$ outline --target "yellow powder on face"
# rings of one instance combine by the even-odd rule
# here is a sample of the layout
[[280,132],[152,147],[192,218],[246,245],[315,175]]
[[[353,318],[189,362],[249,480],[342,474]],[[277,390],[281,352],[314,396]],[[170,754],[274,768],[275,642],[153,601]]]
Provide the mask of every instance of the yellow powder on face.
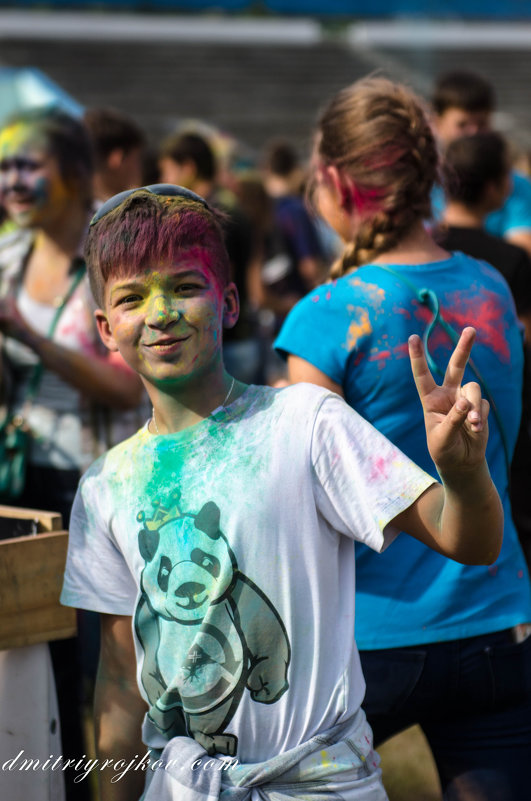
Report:
[[17,154],[23,149],[27,150],[28,146],[38,149],[45,149],[43,140],[38,134],[38,132],[25,122],[11,124],[0,132],[0,159],[11,157]]

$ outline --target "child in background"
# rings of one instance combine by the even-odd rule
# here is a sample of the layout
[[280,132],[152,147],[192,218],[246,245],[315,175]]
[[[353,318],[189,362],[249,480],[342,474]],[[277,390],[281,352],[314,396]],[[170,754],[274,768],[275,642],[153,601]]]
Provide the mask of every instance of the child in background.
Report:
[[405,87],[372,77],[337,93],[323,112],[317,132],[314,160],[315,204],[345,242],[344,255],[333,268],[333,281],[315,290],[291,311],[275,344],[287,356],[291,381],[312,381],[340,394],[358,412],[434,477],[439,467],[426,446],[417,394],[404,365],[410,336],[426,336],[435,365],[443,371],[451,358],[453,341],[437,316],[437,305],[455,330],[477,320],[478,334],[473,359],[491,393],[495,407],[486,459],[505,508],[505,530],[502,551],[494,567],[470,567],[454,563],[409,537],[402,537],[379,558],[363,545],[356,546],[356,636],[367,686],[364,706],[377,743],[419,722],[433,751],[446,799],[521,801],[528,793],[528,768],[531,758],[531,637],[520,643],[531,617],[531,594],[526,566],[511,516],[508,488],[508,472],[521,415],[523,350],[521,333],[510,290],[496,269],[461,253],[448,253],[434,242],[423,225],[430,214],[430,194],[438,169],[437,147],[421,103]]
[[[222,361],[222,329],[237,322],[238,299],[216,213],[201,198],[178,186],[156,185],[110,198],[91,222],[86,251],[101,337],[111,351],[118,351],[142,379],[154,407],[146,427],[96,462],[81,481],[70,524],[70,543],[62,602],[102,612],[102,647],[94,710],[99,758],[135,760],[149,747],[153,759],[161,755],[167,769],[128,772],[120,781],[111,781],[114,770],[100,771],[101,801],[152,800],[214,798],[222,790],[255,798],[334,798],[346,801],[383,801],[386,797],[362,706],[364,687],[353,632],[354,602],[354,539],[382,551],[402,529],[451,558],[489,564],[498,554],[502,525],[501,505],[485,464],[488,407],[475,383],[460,385],[475,334],[466,328],[452,357],[443,386],[437,387],[427,367],[418,338],[410,342],[411,361],[425,413],[428,444],[443,481],[443,488],[411,462],[334,394],[308,384],[277,390],[263,386],[246,386],[227,375]],[[208,754],[211,766],[221,765],[220,756],[236,757],[237,765],[226,771],[197,768]]]
[[[444,151],[457,137],[490,131],[496,102],[494,87],[480,74],[463,70],[454,70],[440,75],[437,79],[432,98],[433,114],[432,120],[435,132]],[[510,191],[501,207],[490,213],[487,217],[485,227],[490,234],[501,237],[526,250],[531,257],[531,182],[527,176],[512,170]],[[432,196],[435,213],[440,216],[444,207],[443,188],[436,186]]]

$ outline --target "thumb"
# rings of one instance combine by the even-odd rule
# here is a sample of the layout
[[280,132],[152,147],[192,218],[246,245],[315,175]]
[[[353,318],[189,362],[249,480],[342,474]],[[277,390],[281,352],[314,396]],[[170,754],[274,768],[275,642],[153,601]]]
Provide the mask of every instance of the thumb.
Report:
[[454,404],[447,414],[443,424],[447,430],[447,435],[451,437],[452,433],[456,433],[460,429],[461,429],[467,418],[467,415],[472,405],[464,396],[459,396]]

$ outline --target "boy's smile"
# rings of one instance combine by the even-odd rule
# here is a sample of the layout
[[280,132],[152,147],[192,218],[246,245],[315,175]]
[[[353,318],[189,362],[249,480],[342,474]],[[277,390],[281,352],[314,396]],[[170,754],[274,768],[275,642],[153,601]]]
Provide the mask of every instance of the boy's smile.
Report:
[[96,313],[99,330],[105,345],[114,350],[119,350],[126,361],[147,383],[161,387],[215,371],[222,365],[222,327],[233,325],[237,318],[238,301],[234,284],[222,288],[209,267],[210,253],[197,247],[184,253],[177,264],[162,264],[135,275],[108,280],[105,292],[105,310]]

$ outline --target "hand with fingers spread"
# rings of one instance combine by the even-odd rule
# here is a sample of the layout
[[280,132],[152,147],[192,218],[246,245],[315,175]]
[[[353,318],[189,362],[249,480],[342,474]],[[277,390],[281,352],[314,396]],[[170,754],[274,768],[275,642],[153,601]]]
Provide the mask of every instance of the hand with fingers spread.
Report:
[[419,336],[409,338],[409,352],[414,379],[423,408],[428,449],[442,480],[442,487],[438,485],[431,488],[394,521],[395,525],[441,553],[466,564],[491,564],[499,554],[503,532],[503,512],[499,496],[491,478],[485,457],[488,434],[488,421],[489,403],[481,398],[481,389],[477,383],[461,384],[475,337],[475,328],[467,327],[463,331],[449,362],[442,385],[436,383],[428,367]]
[[488,437],[488,424],[489,402],[482,398],[480,385],[473,381],[462,386],[462,380],[475,338],[475,328],[467,327],[463,331],[449,362],[442,385],[436,383],[428,367],[420,338],[415,335],[409,338],[409,353],[413,375],[424,413],[428,449],[435,464],[441,474],[450,474],[454,471],[473,470],[483,463]]

